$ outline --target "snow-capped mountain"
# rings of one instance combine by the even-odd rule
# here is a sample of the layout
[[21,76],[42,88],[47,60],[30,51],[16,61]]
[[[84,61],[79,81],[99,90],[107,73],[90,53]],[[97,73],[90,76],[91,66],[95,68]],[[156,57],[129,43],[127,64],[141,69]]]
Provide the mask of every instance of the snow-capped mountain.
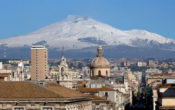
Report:
[[[173,58],[175,55],[175,40],[166,38],[160,35],[143,30],[135,30],[137,29],[129,30],[122,30],[118,29],[106,24],[96,21],[90,17],[74,16],[68,16],[64,21],[55,23],[28,34],[9,38],[0,40],[0,53],[6,53],[8,58],[12,58],[19,59],[23,58],[27,59],[30,58],[30,49],[32,45],[45,45],[49,50],[49,58],[58,58],[63,47],[65,48],[65,52],[68,56],[66,57],[77,58],[90,58],[94,57],[96,53],[96,49],[97,45],[103,45],[104,50],[104,54],[106,57],[117,58],[125,57],[130,58]],[[0,54],[0,58],[3,58],[3,54]],[[4,49],[4,46],[8,48]],[[6,52],[2,51],[6,50]]]
[[[170,48],[165,48],[161,45],[166,45],[175,44],[175,40],[169,39],[166,38],[160,35],[143,30],[126,30],[128,31],[118,29],[106,24],[96,21],[93,19],[89,17],[75,16],[68,16],[68,17],[65,21],[55,23],[40,29],[34,32],[25,35],[17,36],[10,38],[0,40],[0,44],[7,44],[8,47],[16,47],[31,46],[34,44],[41,44],[49,46],[51,48],[61,48],[64,46],[65,49],[82,49],[82,48],[100,45],[111,46],[124,45],[134,47],[143,47],[147,46],[151,47],[156,46],[162,46],[160,47],[164,49],[168,49]],[[174,47],[172,47],[169,49],[174,49]]]

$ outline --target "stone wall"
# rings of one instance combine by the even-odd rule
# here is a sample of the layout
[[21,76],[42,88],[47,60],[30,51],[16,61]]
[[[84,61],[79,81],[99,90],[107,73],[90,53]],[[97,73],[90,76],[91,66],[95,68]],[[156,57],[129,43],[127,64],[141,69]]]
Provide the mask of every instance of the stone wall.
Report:
[[163,98],[162,101],[162,106],[167,106],[165,107],[170,106],[175,106],[175,98],[171,98],[173,97],[169,98]]
[[83,101],[79,102],[65,103],[51,102],[47,102],[47,101],[45,102],[1,102],[0,105],[0,110],[15,110],[15,108],[24,108],[24,110],[43,110],[44,107],[48,107],[53,109],[51,110],[92,110],[92,102],[90,101]]

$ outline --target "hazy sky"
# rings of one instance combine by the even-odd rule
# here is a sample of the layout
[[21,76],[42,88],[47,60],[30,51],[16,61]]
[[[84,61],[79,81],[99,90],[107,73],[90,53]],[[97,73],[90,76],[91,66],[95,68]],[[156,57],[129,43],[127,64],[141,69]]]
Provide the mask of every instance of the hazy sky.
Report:
[[123,30],[138,29],[143,29],[152,32],[157,33],[166,37],[175,39],[175,0],[0,0],[0,39],[29,33],[47,25],[64,20],[69,15],[73,15],[88,16],[93,18],[98,21],[108,24],[112,26]]

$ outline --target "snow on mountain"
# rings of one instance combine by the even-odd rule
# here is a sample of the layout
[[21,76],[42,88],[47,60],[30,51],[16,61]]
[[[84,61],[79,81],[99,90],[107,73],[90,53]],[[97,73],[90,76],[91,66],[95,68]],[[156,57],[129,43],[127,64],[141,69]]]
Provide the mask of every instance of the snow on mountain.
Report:
[[164,44],[175,43],[175,40],[169,39],[166,38],[157,34],[153,33],[143,30],[135,30],[137,29],[125,31],[117,29],[106,24],[101,23],[97,21],[96,21],[89,17],[73,16],[68,16],[68,17],[65,21],[55,23],[40,29],[34,32],[24,35],[14,37],[0,40],[0,44],[7,44],[8,47],[17,47],[30,46],[34,44],[40,44],[40,43],[49,45],[49,47],[58,48],[62,48],[64,45],[65,49],[80,49],[85,47],[96,46],[100,44],[103,45],[122,45],[133,46],[137,46],[139,45],[135,45],[135,41],[139,40],[140,41],[144,41],[149,44],[150,42],[154,42],[160,44]]

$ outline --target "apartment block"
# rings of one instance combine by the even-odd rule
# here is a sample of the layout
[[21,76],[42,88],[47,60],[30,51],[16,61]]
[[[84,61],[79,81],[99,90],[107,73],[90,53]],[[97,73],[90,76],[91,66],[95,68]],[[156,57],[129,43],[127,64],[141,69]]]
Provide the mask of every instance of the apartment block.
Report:
[[31,51],[31,80],[37,81],[41,81],[44,80],[47,74],[48,70],[48,52],[47,48],[46,48],[43,46],[32,46]]

